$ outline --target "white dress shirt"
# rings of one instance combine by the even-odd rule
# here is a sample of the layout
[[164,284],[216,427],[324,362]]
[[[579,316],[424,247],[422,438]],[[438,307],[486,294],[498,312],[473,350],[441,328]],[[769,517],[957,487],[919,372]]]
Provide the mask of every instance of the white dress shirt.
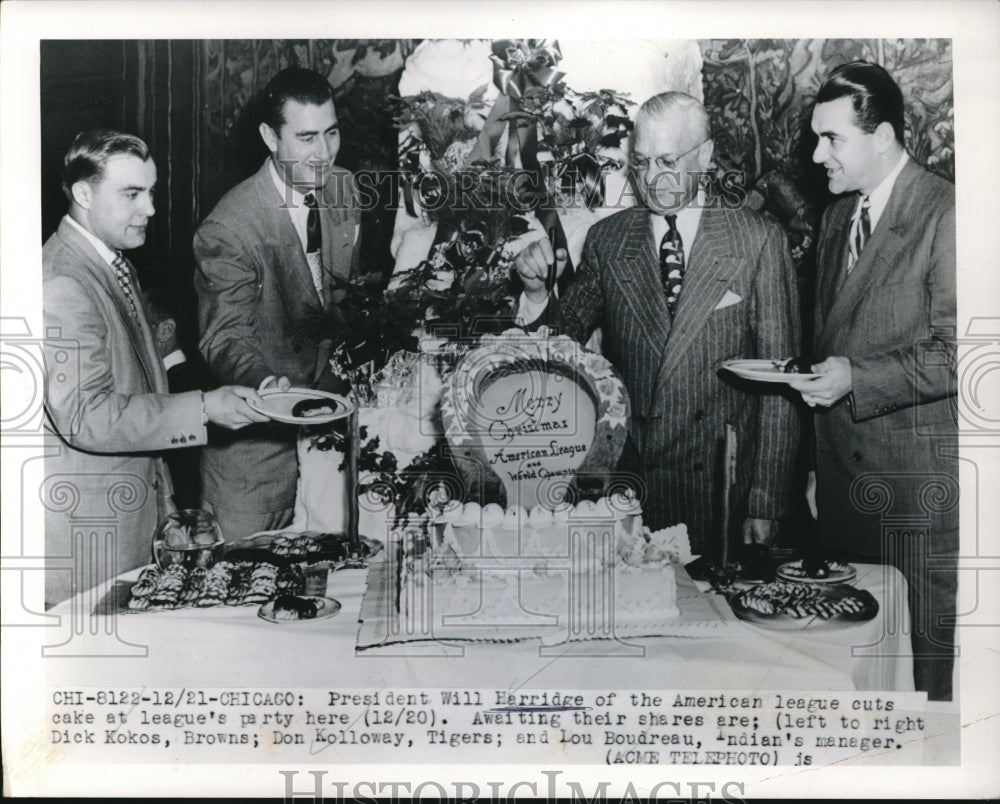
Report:
[[[696,195],[695,202],[685,207],[676,213],[676,220],[675,224],[681,237],[686,265],[696,236],[702,212],[706,202],[706,196],[703,189],[699,189]],[[664,214],[651,212],[650,216],[654,245],[658,254],[661,241],[668,230],[668,225]]]
[[[869,212],[870,230],[873,234],[886,207],[895,182],[908,159],[908,155],[904,150],[896,166],[869,195]],[[860,192],[854,214],[852,218],[852,232],[854,231],[860,216],[864,197]]]

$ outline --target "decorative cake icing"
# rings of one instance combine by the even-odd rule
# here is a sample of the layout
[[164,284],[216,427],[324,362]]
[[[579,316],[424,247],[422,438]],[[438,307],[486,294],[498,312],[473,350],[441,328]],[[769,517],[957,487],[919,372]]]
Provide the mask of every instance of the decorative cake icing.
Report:
[[689,558],[686,529],[682,524],[653,534],[643,525],[641,508],[633,496],[616,495],[591,501],[527,509],[451,501],[438,507],[431,519],[413,520],[404,530],[399,603],[400,614],[413,626],[425,625],[446,636],[449,623],[465,627],[477,623],[520,636],[525,630],[547,626],[564,634],[589,630],[592,636],[612,635],[613,630],[678,618],[674,563]]

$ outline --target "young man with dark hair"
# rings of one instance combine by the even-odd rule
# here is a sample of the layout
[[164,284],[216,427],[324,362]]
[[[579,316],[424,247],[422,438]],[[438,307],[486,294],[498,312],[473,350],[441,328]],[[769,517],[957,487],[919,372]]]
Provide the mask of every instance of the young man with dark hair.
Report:
[[824,546],[844,551],[847,556],[896,564],[909,584],[915,686],[937,699],[951,699],[957,578],[958,502],[957,425],[955,402],[956,271],[954,188],[949,182],[928,172],[909,157],[904,149],[903,102],[899,88],[882,66],[856,61],[837,68],[820,87],[811,123],[818,140],[812,159],[826,167],[830,192],[843,195],[825,211],[818,239],[816,322],[813,371],[824,376],[792,384],[815,409],[816,463],[814,502]]
[[[300,68],[289,68],[275,75],[262,92],[260,135],[270,154],[258,172],[228,192],[200,226],[193,241],[197,266],[195,286],[199,301],[200,348],[217,382],[241,382],[255,387],[275,376],[279,386],[317,386],[329,379],[330,342],[317,342],[303,333],[301,323],[307,314],[343,299],[340,283],[358,270],[360,213],[354,202],[351,173],[334,165],[341,142],[332,90],[323,75]],[[204,506],[215,514],[227,539],[287,526],[293,518],[296,483],[296,427],[272,424],[212,442],[203,454]]]

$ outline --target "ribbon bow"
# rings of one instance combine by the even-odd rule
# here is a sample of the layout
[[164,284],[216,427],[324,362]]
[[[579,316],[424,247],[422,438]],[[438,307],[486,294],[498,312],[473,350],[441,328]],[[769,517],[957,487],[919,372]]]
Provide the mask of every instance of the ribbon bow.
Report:
[[565,76],[564,72],[555,69],[562,56],[558,42],[544,39],[529,39],[525,40],[496,40],[492,46],[493,53],[490,57],[493,64],[493,74],[494,82],[500,92],[512,99],[519,100],[530,86],[551,87],[558,83]]

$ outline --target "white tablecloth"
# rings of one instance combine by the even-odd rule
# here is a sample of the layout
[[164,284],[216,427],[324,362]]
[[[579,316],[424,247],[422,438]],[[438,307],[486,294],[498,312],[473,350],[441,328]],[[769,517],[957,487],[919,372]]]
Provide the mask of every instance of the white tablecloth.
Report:
[[[913,691],[905,581],[895,568],[860,564],[855,586],[870,591],[881,604],[874,620],[837,629],[806,626],[800,631],[773,631],[743,623],[724,637],[628,639],[628,644],[642,647],[637,655],[608,656],[608,641],[575,643],[543,651],[538,642],[503,644],[470,644],[445,650],[433,642],[354,653],[366,570],[346,570],[332,574],[327,592],[344,605],[339,614],[328,620],[276,625],[257,618],[257,607],[223,607],[112,615],[90,615],[111,586],[135,579],[136,571],[89,591],[53,610],[62,622],[51,630],[46,654],[83,657],[78,661],[46,662],[49,684],[172,687],[198,686],[379,688],[383,687],[593,689],[889,690]],[[606,655],[584,658],[576,654],[590,644]]]

